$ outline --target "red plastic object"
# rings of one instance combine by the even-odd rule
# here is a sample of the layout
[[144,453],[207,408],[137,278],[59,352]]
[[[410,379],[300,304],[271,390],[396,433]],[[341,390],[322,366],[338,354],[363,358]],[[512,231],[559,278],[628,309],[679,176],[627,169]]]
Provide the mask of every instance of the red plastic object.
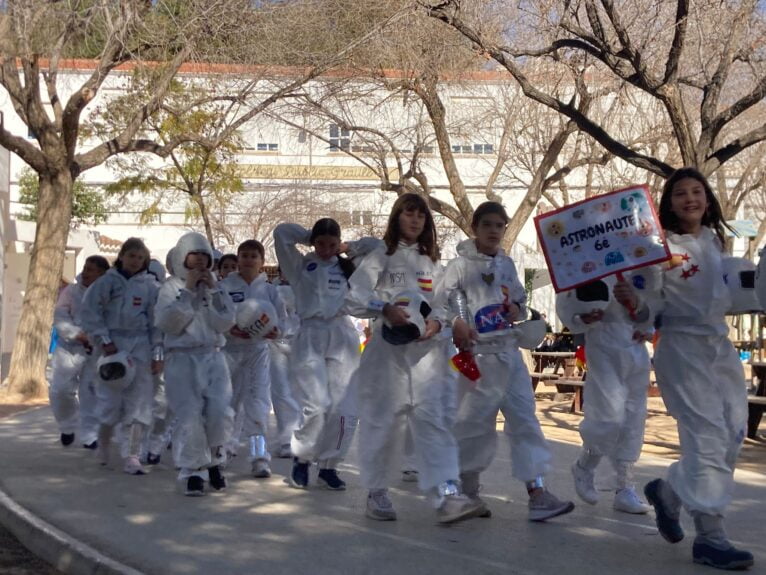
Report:
[[461,351],[450,359],[450,365],[456,370],[472,382],[476,382],[481,376],[478,366],[473,355],[470,351]]

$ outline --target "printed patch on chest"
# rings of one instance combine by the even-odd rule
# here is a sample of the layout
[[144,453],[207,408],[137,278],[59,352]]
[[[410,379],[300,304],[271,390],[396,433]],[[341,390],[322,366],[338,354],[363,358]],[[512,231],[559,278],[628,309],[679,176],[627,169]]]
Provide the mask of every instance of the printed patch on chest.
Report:
[[433,292],[433,283],[431,278],[425,277],[419,277],[417,280],[418,287],[425,292]]
[[240,303],[244,301],[245,300],[245,296],[244,292],[239,291],[237,292],[229,292],[229,294],[231,298],[234,303]]
[[495,331],[504,330],[509,326],[503,314],[505,307],[501,304],[493,304],[482,308],[475,314],[474,319],[476,330],[480,333],[490,333]]
[[486,284],[491,286],[493,283],[495,278],[494,273],[482,273],[481,275],[482,279]]
[[394,271],[388,273],[389,284],[393,287],[405,285],[407,276],[406,272],[400,271],[402,272],[392,272]]
[[139,296],[133,296],[132,302],[134,307],[140,307],[142,304],[142,298]]
[[318,266],[319,265],[315,262],[312,262],[307,265],[306,270],[310,272],[316,270]]

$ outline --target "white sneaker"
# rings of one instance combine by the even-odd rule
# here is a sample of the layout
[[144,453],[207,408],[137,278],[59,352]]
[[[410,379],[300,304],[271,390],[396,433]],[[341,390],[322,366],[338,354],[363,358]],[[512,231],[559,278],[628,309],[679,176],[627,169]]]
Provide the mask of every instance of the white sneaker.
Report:
[[594,480],[594,471],[584,468],[577,461],[572,465],[571,470],[574,480],[574,484],[575,490],[580,499],[589,504],[594,505],[598,503],[599,499],[599,495],[595,487]]
[[614,510],[632,514],[646,514],[653,508],[641,500],[633,487],[629,487],[618,490],[615,495],[613,506]]
[[444,500],[437,510],[437,516],[439,524],[445,524],[476,517],[487,511],[486,507],[480,498],[470,498],[462,494],[456,495],[448,495],[444,497]]
[[366,511],[366,516],[372,519],[380,521],[391,521],[396,520],[397,516],[392,503],[389,497],[386,489],[378,489],[376,490],[370,490],[367,498]]
[[271,470],[268,461],[262,459],[258,459],[253,461],[251,466],[252,472],[253,477],[258,478],[267,478],[271,477]]
[[401,480],[404,482],[418,482],[418,470],[403,470]]
[[128,474],[135,475],[145,475],[146,472],[139,459],[137,456],[130,456],[125,458],[124,463],[124,472]]

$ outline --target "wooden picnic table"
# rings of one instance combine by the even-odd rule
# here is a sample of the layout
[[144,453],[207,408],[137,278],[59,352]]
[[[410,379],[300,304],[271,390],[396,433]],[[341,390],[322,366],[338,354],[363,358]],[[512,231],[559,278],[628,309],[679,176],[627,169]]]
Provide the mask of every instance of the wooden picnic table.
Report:
[[574,359],[576,353],[572,352],[543,352],[533,351],[531,354],[535,362],[535,372],[542,373],[546,370],[544,369],[551,367],[553,373],[557,373],[559,369],[564,369],[567,359]]

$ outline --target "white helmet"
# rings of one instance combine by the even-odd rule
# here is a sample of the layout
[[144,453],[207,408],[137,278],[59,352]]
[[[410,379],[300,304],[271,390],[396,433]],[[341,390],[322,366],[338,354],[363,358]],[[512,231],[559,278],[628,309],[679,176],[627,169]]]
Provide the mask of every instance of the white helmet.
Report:
[[575,315],[588,314],[595,310],[603,311],[607,308],[611,300],[611,286],[604,280],[609,278],[606,278],[590,282],[579,287],[557,294],[556,299],[556,311],[562,323],[571,329],[572,328],[571,321]]
[[420,293],[416,291],[404,291],[395,296],[390,303],[395,306],[404,308],[409,315],[409,323],[402,326],[391,326],[387,320],[384,320],[384,324],[382,330],[382,337],[389,343],[393,345],[401,345],[409,343],[418,339],[425,333],[425,320],[431,311],[431,307]]
[[135,377],[136,370],[134,362],[127,352],[122,351],[115,354],[102,356],[98,361],[97,366],[97,375],[100,383],[116,390],[124,390],[131,384]]
[[532,319],[514,324],[512,328],[513,332],[516,333],[516,342],[518,347],[531,350],[536,349],[544,339],[546,334],[546,322],[542,319]]
[[239,328],[253,337],[262,338],[271,333],[277,326],[277,314],[273,305],[267,301],[260,301],[253,299],[248,299],[238,305],[236,313],[236,323]]
[[722,261],[723,275],[731,297],[731,307],[727,312],[732,315],[759,312],[763,312],[763,307],[756,293],[756,266],[750,261],[744,258],[732,257],[724,257]]
[[156,259],[152,258],[149,262],[147,272],[154,275],[157,281],[161,283],[165,281],[167,275],[165,267]]

